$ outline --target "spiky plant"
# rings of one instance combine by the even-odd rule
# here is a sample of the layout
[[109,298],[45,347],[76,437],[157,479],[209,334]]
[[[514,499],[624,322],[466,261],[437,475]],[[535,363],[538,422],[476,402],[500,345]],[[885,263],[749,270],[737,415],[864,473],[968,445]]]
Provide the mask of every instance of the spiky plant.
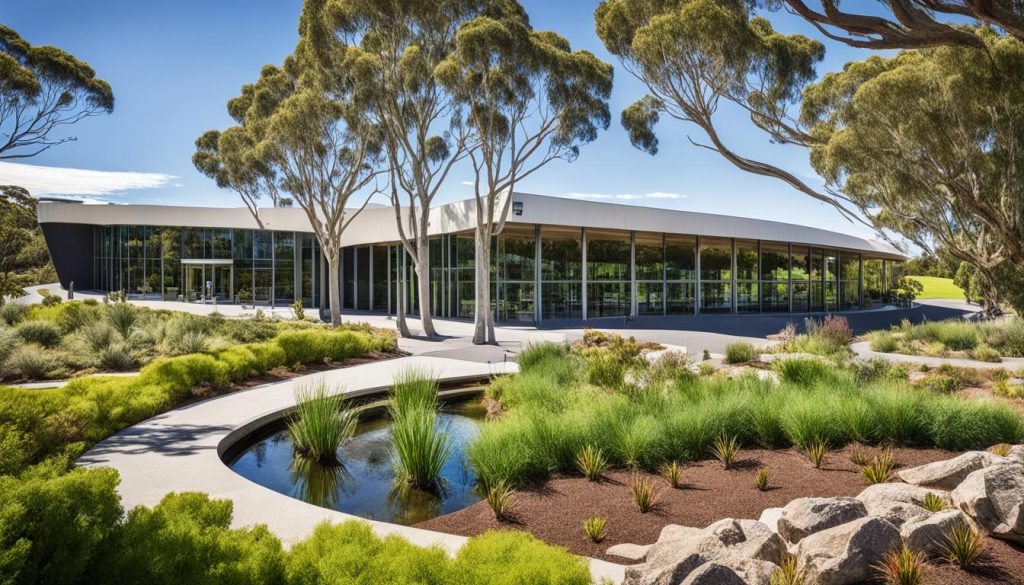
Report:
[[438,383],[428,372],[415,368],[407,368],[395,373],[391,390],[391,405],[392,415],[398,415],[416,409],[436,410],[438,406]]
[[935,493],[930,492],[925,495],[923,502],[923,507],[932,512],[938,512],[946,509],[947,505],[946,500],[942,497]]
[[769,469],[766,467],[760,467],[757,471],[755,479],[755,484],[758,490],[765,491],[768,489],[770,481]]
[[592,542],[599,543],[604,540],[606,528],[607,520],[601,517],[590,517],[584,521],[583,526],[585,534],[589,537]]
[[296,391],[296,408],[287,421],[288,432],[297,454],[302,457],[326,464],[337,463],[337,451],[343,441],[354,434],[357,422],[356,413],[347,403],[342,393],[331,394],[325,382],[321,381],[313,386],[301,386]]
[[867,465],[871,462],[871,455],[866,450],[858,449],[849,454],[849,460],[855,465],[859,467],[863,467]]
[[735,462],[738,453],[740,449],[738,439],[734,436],[730,436],[723,434],[714,439],[712,449],[712,453],[723,465],[724,469],[729,469]]
[[887,553],[875,567],[882,581],[888,585],[921,585],[924,579],[925,565],[924,555],[911,551],[904,542],[897,551]]
[[645,513],[651,510],[654,506],[656,502],[656,496],[653,483],[649,480],[637,475],[633,475],[630,481],[630,489],[635,503],[641,513]]
[[957,566],[963,569],[967,569],[975,565],[984,554],[986,549],[985,536],[975,528],[961,521],[952,527],[944,536],[942,544],[940,557],[946,562]]
[[433,410],[415,408],[394,419],[391,428],[393,451],[393,463],[396,473],[396,477],[417,488],[430,491],[439,487],[443,467],[451,455],[453,447],[447,432],[438,425],[437,412]]
[[1002,443],[991,446],[988,451],[998,456],[1002,457],[1006,457],[1010,454],[1012,447],[1010,444],[1005,443]]
[[819,440],[810,441],[804,448],[806,455],[815,468],[820,468],[829,449],[828,444],[824,440],[818,439]]
[[503,480],[484,488],[485,495],[485,499],[494,514],[496,519],[500,521],[508,519],[514,506],[514,498],[515,490],[510,487],[507,483]]
[[861,468],[861,477],[869,484],[876,484],[888,482],[892,474],[892,468],[890,463],[882,459],[877,458],[869,464]]
[[609,466],[601,450],[595,446],[587,444],[577,455],[576,459],[577,469],[590,481],[598,481]]
[[770,585],[805,585],[807,581],[806,576],[806,571],[799,567],[796,555],[786,553],[782,561],[779,565],[779,569],[774,572],[770,580]]
[[671,461],[671,462],[664,464],[659,468],[659,472],[671,488],[677,489],[681,486],[682,480],[683,466],[677,461]]

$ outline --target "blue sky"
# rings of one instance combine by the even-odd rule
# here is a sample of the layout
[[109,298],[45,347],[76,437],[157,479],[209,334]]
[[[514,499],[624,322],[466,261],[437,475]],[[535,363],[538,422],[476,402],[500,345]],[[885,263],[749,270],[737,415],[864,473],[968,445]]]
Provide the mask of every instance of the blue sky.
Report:
[[[231,125],[224,104],[267,63],[279,63],[294,47],[301,0],[177,0],[173,3],[130,0],[2,0],[0,22],[15,29],[31,43],[56,45],[89,62],[113,87],[117,103],[114,114],[85,120],[69,131],[78,141],[60,145],[30,160],[30,164],[101,172],[55,173],[0,165],[0,183],[32,178],[52,190],[74,190],[101,199],[126,203],[229,206],[240,205],[233,193],[219,189],[190,165],[194,139],[205,130]],[[643,95],[643,87],[606,52],[594,32],[592,14],[598,0],[521,0],[537,29],[552,29],[567,37],[574,47],[590,50],[617,67],[612,103],[613,124],[571,164],[555,162],[519,185],[519,190],[550,195],[627,195],[634,204],[781,220],[870,237],[870,229],[849,223],[832,210],[774,179],[753,176],[738,170],[716,154],[691,146],[686,134],[700,138],[699,130],[670,120],[659,125],[660,153],[653,157],[632,148],[618,122],[619,111]],[[772,145],[739,111],[724,109],[719,114],[720,133],[741,154],[778,164],[819,185],[802,149]],[[847,61],[863,58],[867,53],[827,42],[828,53],[818,73],[838,70]],[[778,12],[771,17],[778,30],[821,38],[811,26],[797,17]],[[446,202],[471,197],[470,187],[460,184],[471,177],[453,176],[441,199]],[[679,198],[650,197],[646,194],[677,194]],[[133,174],[109,176],[112,171]]]

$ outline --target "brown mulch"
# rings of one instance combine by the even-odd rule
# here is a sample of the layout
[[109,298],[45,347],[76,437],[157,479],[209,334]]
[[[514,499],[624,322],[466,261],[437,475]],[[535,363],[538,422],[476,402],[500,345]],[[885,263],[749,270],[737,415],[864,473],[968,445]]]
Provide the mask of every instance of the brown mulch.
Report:
[[[793,450],[750,449],[741,451],[734,469],[726,470],[716,461],[695,462],[684,469],[682,489],[672,490],[659,476],[640,473],[655,482],[659,502],[654,510],[642,515],[633,502],[629,487],[630,472],[610,471],[603,482],[591,482],[577,476],[555,476],[541,486],[517,491],[513,519],[506,522],[497,522],[485,501],[465,509],[420,523],[417,527],[471,537],[491,529],[514,529],[528,531],[546,542],[562,546],[577,554],[622,563],[624,558],[604,555],[606,548],[619,543],[647,544],[655,542],[662,528],[669,523],[702,528],[722,518],[758,518],[765,508],[785,506],[791,499],[810,496],[856,496],[866,487],[857,467],[847,459],[856,446],[829,453],[821,469],[815,469],[805,456]],[[1024,549],[1015,549],[1003,542],[991,541],[988,573],[973,575],[948,567],[931,567],[928,584],[1024,583]],[[897,467],[910,467],[955,456],[953,452],[934,449],[896,449]],[[592,543],[583,532],[582,522],[593,515],[607,518],[606,539],[598,544]],[[754,487],[757,469],[763,465],[770,470],[770,488],[763,492]]]

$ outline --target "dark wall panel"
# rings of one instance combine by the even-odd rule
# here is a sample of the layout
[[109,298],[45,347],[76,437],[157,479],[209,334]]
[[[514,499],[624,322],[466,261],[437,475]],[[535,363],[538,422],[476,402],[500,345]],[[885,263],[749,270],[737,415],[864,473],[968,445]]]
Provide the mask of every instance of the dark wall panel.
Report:
[[43,223],[41,227],[61,285],[66,290],[74,280],[76,290],[86,290],[95,288],[93,263],[94,257],[93,248],[94,242],[92,225],[57,223]]

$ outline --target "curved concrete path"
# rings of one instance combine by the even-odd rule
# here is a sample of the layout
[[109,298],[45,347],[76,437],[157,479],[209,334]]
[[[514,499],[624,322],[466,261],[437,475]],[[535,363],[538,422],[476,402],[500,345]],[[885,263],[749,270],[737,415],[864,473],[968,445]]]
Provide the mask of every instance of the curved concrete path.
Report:
[[876,352],[870,349],[870,342],[862,341],[851,344],[851,348],[858,357],[867,359],[880,358],[891,362],[938,367],[944,365],[980,369],[1002,369],[1017,371],[1024,368],[1024,358],[1002,358],[1002,362],[988,362],[964,358],[948,358],[891,353]]
[[[251,430],[279,417],[295,405],[294,392],[298,386],[323,380],[333,389],[342,388],[347,396],[374,394],[390,387],[395,373],[409,367],[425,369],[444,382],[477,379],[497,374],[514,372],[518,368],[514,362],[482,363],[427,356],[414,356],[312,374],[211,399],[164,413],[127,429],[99,443],[79,459],[79,465],[113,467],[122,478],[118,489],[126,509],[140,505],[153,506],[170,492],[203,491],[213,498],[232,499],[234,506],[233,527],[264,524],[288,545],[308,536],[316,525],[325,521],[334,523],[358,518],[348,514],[311,505],[256,484],[231,471],[221,460],[221,454]],[[397,534],[421,546],[440,545],[452,553],[468,540],[464,537],[363,519],[380,535]],[[608,579],[618,584],[624,577],[624,566],[589,558],[594,580]]]

